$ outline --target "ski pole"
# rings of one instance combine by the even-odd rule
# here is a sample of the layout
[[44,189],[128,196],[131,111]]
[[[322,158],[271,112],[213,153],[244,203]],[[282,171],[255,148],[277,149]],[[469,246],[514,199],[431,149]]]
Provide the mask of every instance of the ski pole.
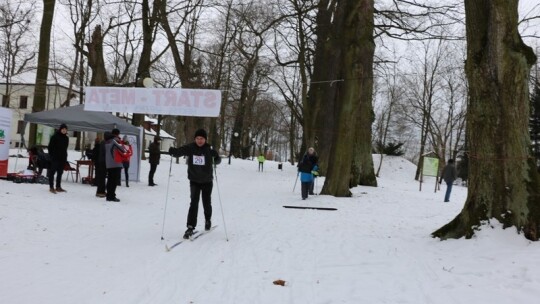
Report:
[[228,236],[225,220],[223,209],[220,192],[219,187],[219,185],[217,175],[216,166],[214,163],[214,174],[216,182],[216,186],[218,194],[218,200],[219,200],[222,217],[226,239],[227,243],[229,241]]
[[299,170],[297,173],[297,178],[295,179],[295,183],[293,189],[293,193],[295,191],[295,187],[296,187],[299,175]]
[[166,197],[164,210],[163,221],[162,227],[161,240],[164,240],[164,229],[165,225],[166,213],[168,201],[168,197],[170,181],[171,174],[172,168],[172,161],[173,157],[171,154],[170,166],[169,170],[169,174],[167,183],[166,192]]

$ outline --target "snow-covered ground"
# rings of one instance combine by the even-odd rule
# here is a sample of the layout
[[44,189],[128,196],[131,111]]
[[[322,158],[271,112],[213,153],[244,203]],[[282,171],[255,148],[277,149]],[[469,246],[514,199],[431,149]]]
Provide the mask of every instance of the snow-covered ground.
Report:
[[[301,200],[299,182],[294,191],[296,168],[285,162],[283,171],[278,170],[276,162],[266,161],[264,173],[258,173],[256,161],[233,159],[231,166],[225,160],[218,167],[213,196],[215,230],[193,242],[185,242],[167,253],[165,247],[179,240],[184,232],[189,202],[189,194],[185,163],[170,163],[170,157],[164,155],[156,174],[157,187],[147,187],[148,162],[142,164],[142,181],[118,188],[119,204],[95,197],[95,187],[63,180],[67,193],[50,194],[46,185],[0,181],[0,303],[67,303],[209,303],[396,303],[536,303],[540,297],[540,244],[528,241],[511,229],[485,228],[472,239],[440,241],[429,235],[458,214],[466,198],[466,188],[455,185],[450,203],[443,203],[445,185],[434,194],[434,179],[430,177],[419,192],[419,184],[413,180],[415,165],[399,157],[385,157],[378,187],[356,187],[352,198],[337,198],[320,195]],[[334,207],[337,211],[284,209],[283,205]],[[18,168],[23,169],[28,159],[19,159]],[[203,215],[200,207],[198,228],[202,229]],[[286,281],[285,286],[273,285],[276,280]],[[13,173],[15,160],[11,157],[9,167]],[[71,151],[70,157],[75,160],[80,154]],[[323,181],[319,179],[316,186],[320,190]],[[169,168],[172,164],[168,193]]]

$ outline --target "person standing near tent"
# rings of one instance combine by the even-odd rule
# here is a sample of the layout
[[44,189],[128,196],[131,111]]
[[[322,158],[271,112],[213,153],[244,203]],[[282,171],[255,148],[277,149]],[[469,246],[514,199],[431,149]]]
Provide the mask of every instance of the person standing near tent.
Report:
[[95,172],[96,170],[95,179],[95,185],[97,186],[96,193],[96,197],[106,197],[106,177],[107,173],[106,162],[105,142],[113,137],[110,132],[104,132],[104,140],[99,142],[96,138],[94,157],[98,156],[95,162]]
[[122,155],[122,163],[125,175],[126,188],[127,187],[129,187],[129,175],[130,159],[133,153],[133,150],[128,138],[126,134],[124,136],[121,143],[124,149],[127,151],[126,154]]
[[207,133],[204,129],[200,129],[195,132],[194,142],[177,148],[171,147],[168,153],[174,157],[187,156],[188,174],[188,178],[190,182],[190,193],[191,200],[187,220],[187,230],[182,238],[187,239],[193,235],[197,222],[199,200],[202,192],[202,202],[204,210],[205,222],[205,230],[211,230],[211,224],[212,211],[211,200],[211,196],[213,185],[213,166],[220,163],[221,159],[217,151],[213,149],[207,142]]
[[153,141],[149,146],[149,158],[150,168],[148,182],[149,186],[156,186],[158,185],[154,183],[154,175],[157,169],[158,164],[159,165],[161,153],[160,148],[160,142],[161,140],[159,136],[155,136]]
[[120,137],[119,139],[120,130],[115,128],[111,133],[112,136],[105,142],[105,162],[107,170],[107,180],[106,187],[107,191],[106,196],[106,200],[109,201],[119,202],[120,201],[116,196],[117,181],[121,175],[121,171],[123,167],[122,161],[122,157],[128,153],[120,143]]
[[304,200],[309,196],[307,194],[314,195],[314,179],[318,174],[318,158],[316,153],[313,147],[310,147],[304,155],[302,159],[298,164],[298,170],[300,174],[301,186],[301,195]]
[[258,156],[257,160],[258,158],[258,171],[261,172],[263,171],[263,166],[265,159],[264,155],[262,153]]
[[444,180],[447,185],[447,187],[445,195],[444,202],[449,202],[450,196],[452,189],[453,183],[457,178],[457,171],[454,165],[454,161],[453,159],[449,159],[447,163],[442,172],[439,182],[441,184],[443,180]]
[[[50,139],[48,147],[48,151],[50,158],[50,165],[48,169],[47,175],[49,180],[50,192],[55,194],[59,192],[67,192],[61,186],[62,175],[67,161],[67,150],[69,143],[69,139],[67,135],[67,125],[63,123],[58,130]],[[56,174],[56,184],[54,179]],[[56,189],[54,186],[55,183]]]

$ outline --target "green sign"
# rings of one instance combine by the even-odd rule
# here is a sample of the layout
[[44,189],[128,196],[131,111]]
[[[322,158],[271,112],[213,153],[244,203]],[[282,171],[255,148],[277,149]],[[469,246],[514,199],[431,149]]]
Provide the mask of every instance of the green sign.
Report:
[[439,159],[437,158],[424,157],[422,173],[425,176],[438,176]]

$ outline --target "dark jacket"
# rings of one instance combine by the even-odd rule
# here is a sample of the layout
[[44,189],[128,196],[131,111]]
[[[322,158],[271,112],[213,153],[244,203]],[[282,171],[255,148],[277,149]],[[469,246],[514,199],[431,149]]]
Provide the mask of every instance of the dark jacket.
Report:
[[219,154],[206,143],[200,148],[195,142],[176,148],[170,148],[168,153],[175,157],[183,156],[187,156],[188,172],[188,179],[193,182],[200,183],[208,183],[213,181],[213,164],[219,164],[221,161]]
[[457,171],[453,163],[448,163],[444,168],[441,175],[441,181],[443,180],[447,183],[451,183],[455,180],[457,179]]
[[158,165],[160,162],[161,151],[160,150],[159,143],[153,142],[149,145],[149,163]]
[[94,163],[97,164],[100,162],[101,157],[100,152],[101,142],[97,142],[99,143],[95,143],[94,147],[92,150],[92,158],[91,158]]
[[56,162],[63,163],[67,162],[67,150],[69,143],[69,139],[67,135],[63,134],[58,130],[50,139],[48,147],[48,151],[51,161]]
[[106,151],[105,144],[107,140],[109,140],[115,136],[110,133],[111,132],[105,132],[104,135],[104,140],[101,141],[99,145],[99,154],[97,162],[98,167],[104,170],[106,169]]
[[298,164],[298,170],[303,173],[312,173],[310,172],[314,170],[313,169],[318,163],[318,158],[316,154],[311,154],[306,153]]

